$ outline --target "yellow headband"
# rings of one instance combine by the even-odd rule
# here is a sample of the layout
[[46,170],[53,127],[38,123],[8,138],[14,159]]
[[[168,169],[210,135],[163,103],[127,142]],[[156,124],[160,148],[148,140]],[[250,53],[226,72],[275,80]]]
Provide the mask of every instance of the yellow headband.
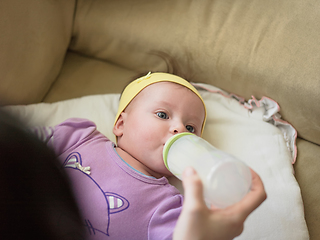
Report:
[[189,82],[182,78],[168,73],[152,73],[151,75],[150,71],[147,75],[137,79],[130,83],[124,90],[121,97],[117,113],[114,124],[116,123],[120,115],[125,109],[133,99],[136,96],[146,87],[154,83],[161,82],[171,82],[179,84],[186,87],[194,92],[201,100],[204,106],[205,110],[205,116],[201,131],[201,135],[203,133],[204,125],[205,125],[206,117],[207,116],[205,104],[201,96],[194,86],[192,86]]

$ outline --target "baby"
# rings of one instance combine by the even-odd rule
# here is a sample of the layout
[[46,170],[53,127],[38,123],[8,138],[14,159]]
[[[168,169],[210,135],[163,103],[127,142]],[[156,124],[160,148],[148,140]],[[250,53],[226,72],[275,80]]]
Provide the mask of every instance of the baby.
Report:
[[164,73],[153,73],[135,80],[126,87],[121,97],[118,111],[112,132],[117,136],[117,146],[97,130],[95,124],[85,119],[69,119],[53,128],[43,128],[37,130],[47,142],[55,151],[71,180],[77,202],[81,210],[83,221],[87,228],[88,239],[171,239],[174,229],[182,208],[183,197],[176,188],[170,185],[166,177],[172,175],[166,168],[162,158],[162,153],[164,145],[169,138],[175,134],[183,132],[190,132],[200,136],[204,127],[206,116],[206,110],[203,100],[198,92],[189,82],[175,75]]

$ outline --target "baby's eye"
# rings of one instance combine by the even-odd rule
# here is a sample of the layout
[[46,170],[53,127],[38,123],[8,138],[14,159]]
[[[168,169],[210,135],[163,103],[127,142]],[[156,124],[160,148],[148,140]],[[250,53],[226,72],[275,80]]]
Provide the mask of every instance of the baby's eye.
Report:
[[158,117],[164,119],[168,119],[168,115],[164,112],[158,112],[156,113]]
[[194,133],[195,131],[194,127],[193,127],[189,125],[187,125],[186,128],[189,132]]

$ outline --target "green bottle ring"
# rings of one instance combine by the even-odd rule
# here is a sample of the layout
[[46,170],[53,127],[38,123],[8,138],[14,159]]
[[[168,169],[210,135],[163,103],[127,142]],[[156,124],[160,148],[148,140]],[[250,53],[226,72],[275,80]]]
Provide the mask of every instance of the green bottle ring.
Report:
[[168,139],[164,146],[163,151],[163,160],[166,167],[170,172],[169,166],[168,168],[167,158],[169,150],[173,143],[180,138],[187,135],[195,135],[192,133],[186,132],[182,132],[184,133],[181,133],[174,135]]

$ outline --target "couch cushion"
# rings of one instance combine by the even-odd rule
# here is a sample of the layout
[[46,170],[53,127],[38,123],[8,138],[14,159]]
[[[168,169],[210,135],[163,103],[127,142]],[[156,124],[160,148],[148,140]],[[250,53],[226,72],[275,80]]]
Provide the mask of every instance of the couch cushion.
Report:
[[308,225],[309,232],[312,239],[317,239],[320,235],[320,204],[320,186],[319,175],[320,163],[319,159],[320,153],[320,146],[306,141],[298,138],[297,140],[298,156],[297,160],[294,166],[295,171],[295,175],[300,186],[305,209],[306,220]]
[[137,73],[114,64],[99,60],[86,57],[73,52],[67,52],[63,66],[59,75],[59,76],[44,99],[43,102],[54,102],[89,95],[109,93],[120,93],[127,84],[132,80],[133,80]]
[[0,82],[0,104],[25,104],[29,103],[40,102],[59,73],[71,36],[75,1],[55,0],[57,1],[45,0],[0,0],[0,7]]
[[283,1],[273,0],[246,0],[242,1],[232,0],[218,0],[190,1],[178,0],[172,1],[122,0],[116,1],[94,0],[79,0],[75,23],[74,39],[71,44],[71,49],[81,52],[87,55],[110,61],[136,71],[160,70],[165,71],[173,67],[165,67],[164,63],[171,64],[164,56],[172,56],[179,64],[181,73],[185,74],[192,81],[210,83],[229,92],[235,93],[248,99],[253,95],[259,98],[267,96],[277,101],[283,109],[281,113],[283,117],[297,128],[299,136],[310,141],[320,144],[320,109],[317,105],[320,86],[320,33],[319,28],[320,16],[319,12],[320,2],[316,0],[287,0]]

